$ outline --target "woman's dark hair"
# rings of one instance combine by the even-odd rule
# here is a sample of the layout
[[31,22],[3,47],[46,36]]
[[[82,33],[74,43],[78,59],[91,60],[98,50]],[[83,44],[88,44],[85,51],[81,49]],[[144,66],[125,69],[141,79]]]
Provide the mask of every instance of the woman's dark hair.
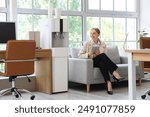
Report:
[[92,30],[95,30],[99,35],[100,33],[100,32],[99,28],[92,28]]

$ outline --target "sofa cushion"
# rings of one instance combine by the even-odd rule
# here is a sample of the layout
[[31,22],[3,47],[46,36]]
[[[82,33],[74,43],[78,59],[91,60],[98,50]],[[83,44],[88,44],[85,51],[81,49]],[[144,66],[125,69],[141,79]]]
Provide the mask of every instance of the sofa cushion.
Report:
[[[116,64],[119,64],[121,62],[120,59],[118,48],[117,46],[113,46],[111,47],[107,47],[107,49],[106,53],[109,58]],[[78,58],[78,55],[80,48],[70,48],[70,53],[72,58]]]
[[111,47],[107,47],[106,55],[116,64],[118,64],[122,61],[120,61],[120,57],[119,53],[118,48],[117,46],[113,46]]

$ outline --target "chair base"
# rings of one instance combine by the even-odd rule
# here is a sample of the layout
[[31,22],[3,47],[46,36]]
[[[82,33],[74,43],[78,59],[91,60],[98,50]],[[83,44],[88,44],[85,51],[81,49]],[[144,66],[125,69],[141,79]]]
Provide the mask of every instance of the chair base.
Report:
[[6,94],[11,93],[17,98],[23,99],[23,98],[20,92],[30,93],[29,94],[31,95],[30,99],[33,100],[34,100],[35,96],[29,91],[25,89],[20,89],[15,87],[11,87],[13,88],[4,89],[0,91],[0,96],[4,96]]
[[150,96],[150,90],[146,91],[141,97],[143,99],[145,99],[147,94]]

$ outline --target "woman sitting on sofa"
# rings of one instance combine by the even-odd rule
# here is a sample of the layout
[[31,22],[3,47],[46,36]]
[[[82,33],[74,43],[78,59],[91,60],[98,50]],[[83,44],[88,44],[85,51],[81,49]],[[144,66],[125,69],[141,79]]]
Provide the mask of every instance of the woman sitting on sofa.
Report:
[[113,79],[119,81],[123,80],[125,78],[122,78],[116,70],[119,67],[116,64],[111,61],[105,53],[106,49],[106,44],[100,40],[100,30],[97,28],[92,28],[90,32],[90,37],[91,37],[90,41],[88,41],[84,44],[83,48],[79,51],[79,58],[89,58],[93,59],[93,63],[94,65],[92,66],[96,67],[100,67],[99,68],[102,74],[107,85],[107,93],[111,95],[113,94],[112,88],[112,84],[110,80],[109,72],[113,75]]

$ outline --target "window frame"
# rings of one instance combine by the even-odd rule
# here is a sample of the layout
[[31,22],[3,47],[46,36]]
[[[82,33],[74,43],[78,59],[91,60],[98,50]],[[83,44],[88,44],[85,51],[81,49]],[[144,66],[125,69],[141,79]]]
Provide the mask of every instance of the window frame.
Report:
[[5,0],[6,6],[7,7],[0,7],[0,13],[5,13],[6,15],[6,21],[7,21],[9,16],[7,15],[9,14],[8,11],[8,0]]
[[[81,16],[82,18],[82,40],[84,43],[87,39],[87,31],[86,18],[90,16],[91,17],[99,16],[101,20],[101,17],[120,18],[135,18],[136,20],[136,32],[139,28],[140,20],[139,18],[140,14],[139,9],[140,11],[140,0],[136,0],[136,12],[124,12],[116,11],[100,10],[92,10],[88,9],[88,0],[81,0],[81,11],[69,11],[68,9],[68,5],[67,6],[67,11],[62,11],[62,16]],[[48,15],[48,10],[46,9],[37,9],[32,7],[32,8],[33,9],[22,8],[18,8],[14,9],[9,7],[11,7],[10,2],[11,2],[10,0],[6,0],[6,8],[1,8],[0,6],[0,12],[5,13],[6,13],[6,20],[9,21],[17,21],[17,14],[32,14],[32,18],[35,15]],[[17,6],[17,0],[13,0],[14,4]],[[14,13],[14,18],[10,18],[12,13]],[[11,12],[11,10],[16,10],[16,12]],[[34,28],[34,21],[32,24]],[[136,37],[138,37],[138,33],[137,32]],[[100,9],[101,9],[101,5],[99,4]],[[113,42],[115,42],[114,40],[114,36],[113,38]],[[33,0],[32,1],[32,5],[33,7]],[[68,3],[68,1],[67,0],[67,5]],[[100,0],[100,4],[101,2],[101,0]],[[126,4],[127,2],[127,0],[126,0]]]
[[[92,16],[90,17],[99,16],[101,20],[101,17],[104,17],[113,18],[113,41],[105,41],[108,42],[113,43],[114,46],[116,42],[125,42],[123,41],[116,41],[114,37],[114,18],[125,18],[125,27],[126,33],[125,31],[126,35],[128,33],[127,30],[127,18],[135,18],[136,20],[136,32],[138,32],[139,26],[139,12],[140,4],[140,0],[136,0],[135,3],[136,3],[135,8],[136,6],[135,12],[127,12],[127,0],[125,1],[126,3],[126,11],[114,11],[114,0],[113,1],[113,9],[112,11],[108,10],[101,10],[101,6],[101,0],[100,0],[99,5],[99,7],[100,9],[98,10],[89,9],[88,6],[89,2],[88,4],[88,0],[86,2],[85,0],[86,8],[86,12],[87,16]],[[128,41],[131,42],[137,42],[138,38],[138,33],[136,33],[136,40],[134,41]],[[136,46],[137,49],[138,45],[138,43]]]

